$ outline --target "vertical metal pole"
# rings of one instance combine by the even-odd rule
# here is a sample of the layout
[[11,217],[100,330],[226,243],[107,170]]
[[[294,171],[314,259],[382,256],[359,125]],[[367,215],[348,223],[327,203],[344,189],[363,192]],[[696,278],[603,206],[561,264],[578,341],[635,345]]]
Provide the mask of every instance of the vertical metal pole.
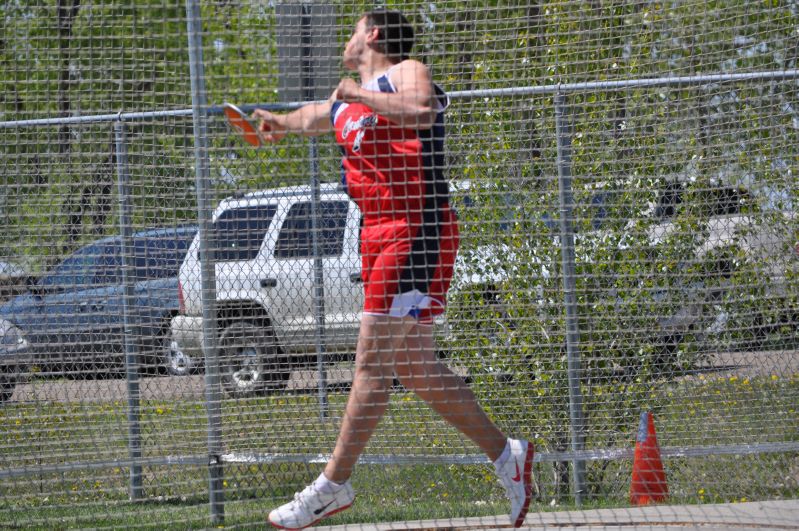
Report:
[[130,306],[135,296],[134,284],[135,279],[131,273],[133,264],[131,208],[129,181],[129,173],[124,122],[116,121],[114,125],[116,165],[118,182],[119,225],[122,244],[121,253],[121,266],[123,290],[123,297],[122,301],[126,378],[128,401],[127,415],[129,452],[131,460],[129,494],[131,500],[138,500],[143,498],[141,457],[142,451],[140,416],[140,390],[138,352],[137,342],[134,337],[139,331],[135,317],[131,315]]
[[[318,143],[317,138],[311,137],[309,146],[310,168],[310,183],[312,199],[311,234],[312,240],[314,280],[315,342],[317,357],[319,412],[322,419],[327,418],[329,412],[327,390],[326,358],[324,273],[319,242],[321,213],[320,206],[320,189]],[[302,47],[302,58],[301,77],[304,99],[311,102],[314,97],[313,68],[311,42],[311,6],[303,3],[301,25]]]
[[314,288],[315,318],[316,324],[315,339],[317,355],[318,387],[319,413],[322,419],[328,418],[329,406],[327,393],[326,352],[326,336],[324,275],[319,238],[321,214],[320,205],[320,191],[318,153],[318,143],[316,138],[310,138],[310,145],[312,202],[312,241],[314,260]]
[[215,270],[213,256],[213,249],[208,239],[212,231],[212,217],[213,207],[207,186],[210,181],[210,166],[208,152],[207,101],[202,50],[202,22],[198,0],[187,0],[186,5],[194,133],[196,181],[200,243],[203,349],[205,356],[205,387],[208,422],[209,486],[209,500],[211,519],[214,524],[222,524],[224,520],[223,466],[220,459],[222,452],[221,388],[217,346]]
[[[571,449],[576,452],[585,449],[585,421],[583,413],[583,400],[581,392],[581,364],[579,346],[580,338],[579,334],[577,306],[573,217],[573,203],[571,169],[571,140],[569,127],[565,115],[565,97],[559,93],[554,96],[555,109],[559,186],[561,250],[562,258],[562,270],[564,286],[564,298],[566,314],[566,334],[571,435]],[[581,505],[585,489],[585,461],[574,459],[573,464],[574,494],[576,505]]]

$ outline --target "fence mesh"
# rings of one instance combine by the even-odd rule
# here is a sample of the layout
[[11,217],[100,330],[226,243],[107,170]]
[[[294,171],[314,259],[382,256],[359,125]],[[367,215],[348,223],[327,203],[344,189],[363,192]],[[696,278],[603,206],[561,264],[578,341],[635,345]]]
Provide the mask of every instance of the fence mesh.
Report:
[[[536,443],[535,488],[527,524],[560,525],[579,521],[577,509],[630,507],[631,473],[641,412],[653,413],[672,506],[691,506],[693,513],[642,512],[641,526],[662,521],[752,523],[716,504],[796,500],[799,492],[799,280],[799,225],[797,219],[799,2],[533,0],[508,6],[487,0],[387,2],[139,1],[38,0],[0,5],[0,227],[0,523],[3,527],[252,526],[318,476],[335,444],[355,369],[354,354],[363,301],[359,248],[360,211],[341,188],[341,153],[332,135],[288,138],[256,149],[244,143],[222,118],[222,103],[287,112],[303,102],[325,100],[344,75],[341,53],[362,13],[378,7],[401,8],[417,30],[414,53],[449,96],[445,172],[459,221],[460,247],[446,313],[434,325],[440,360],[467,383],[501,432]],[[358,502],[330,524],[436,521],[419,527],[506,525],[509,502],[483,452],[395,378],[388,407],[352,478]],[[758,523],[795,526],[795,505],[777,506]],[[189,43],[196,36],[202,41],[200,69]]]

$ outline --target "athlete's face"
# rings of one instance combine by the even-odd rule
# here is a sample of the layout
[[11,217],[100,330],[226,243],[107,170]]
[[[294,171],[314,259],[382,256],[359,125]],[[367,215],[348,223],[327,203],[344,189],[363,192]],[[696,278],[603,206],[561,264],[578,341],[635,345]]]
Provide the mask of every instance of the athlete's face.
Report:
[[343,54],[343,63],[346,68],[353,71],[357,69],[362,60],[363,55],[370,45],[377,37],[378,29],[373,27],[368,29],[365,18],[361,18],[356,25],[352,35],[346,45]]

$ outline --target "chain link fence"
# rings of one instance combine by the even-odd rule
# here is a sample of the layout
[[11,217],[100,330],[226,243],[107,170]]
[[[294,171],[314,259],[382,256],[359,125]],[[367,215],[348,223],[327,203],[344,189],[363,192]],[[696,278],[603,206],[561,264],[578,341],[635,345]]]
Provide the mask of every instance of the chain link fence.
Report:
[[[368,3],[186,2],[6,2],[1,14],[0,187],[0,366],[0,522],[4,527],[251,526],[317,476],[333,447],[348,392],[363,296],[358,251],[359,213],[341,187],[341,155],[332,138],[290,138],[255,150],[228,128],[220,112],[223,103],[285,111],[327,96],[343,74],[339,52]],[[441,358],[471,386],[483,407],[504,432],[536,442],[534,514],[558,508],[628,507],[633,451],[640,413],[653,412],[672,503],[692,505],[795,499],[799,490],[799,330],[799,225],[796,219],[799,116],[797,2],[529,1],[510,6],[480,1],[402,3],[418,32],[416,52],[448,94],[447,176],[462,235],[447,313],[435,326]],[[398,383],[388,410],[353,477],[359,501],[330,524],[480,518],[481,526],[502,524],[508,504],[482,453]]]

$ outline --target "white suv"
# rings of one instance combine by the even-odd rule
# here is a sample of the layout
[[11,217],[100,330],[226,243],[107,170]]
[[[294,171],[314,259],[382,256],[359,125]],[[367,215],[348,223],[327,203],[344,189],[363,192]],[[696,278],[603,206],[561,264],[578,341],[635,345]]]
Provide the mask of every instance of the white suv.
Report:
[[[246,396],[263,389],[283,387],[297,362],[313,363],[318,337],[317,316],[322,320],[326,352],[354,352],[363,300],[358,239],[360,214],[356,206],[338,185],[323,184],[321,188],[319,207],[321,213],[315,252],[312,234],[312,193],[310,187],[295,187],[255,192],[223,200],[213,214],[213,228],[209,236],[213,250],[216,274],[216,296],[220,371],[224,389],[230,396]],[[198,233],[180,269],[180,314],[171,321],[174,337],[185,353],[184,370],[190,371],[197,360],[203,359],[201,284]],[[323,308],[317,307],[315,295],[315,260],[318,255],[323,279]]]

